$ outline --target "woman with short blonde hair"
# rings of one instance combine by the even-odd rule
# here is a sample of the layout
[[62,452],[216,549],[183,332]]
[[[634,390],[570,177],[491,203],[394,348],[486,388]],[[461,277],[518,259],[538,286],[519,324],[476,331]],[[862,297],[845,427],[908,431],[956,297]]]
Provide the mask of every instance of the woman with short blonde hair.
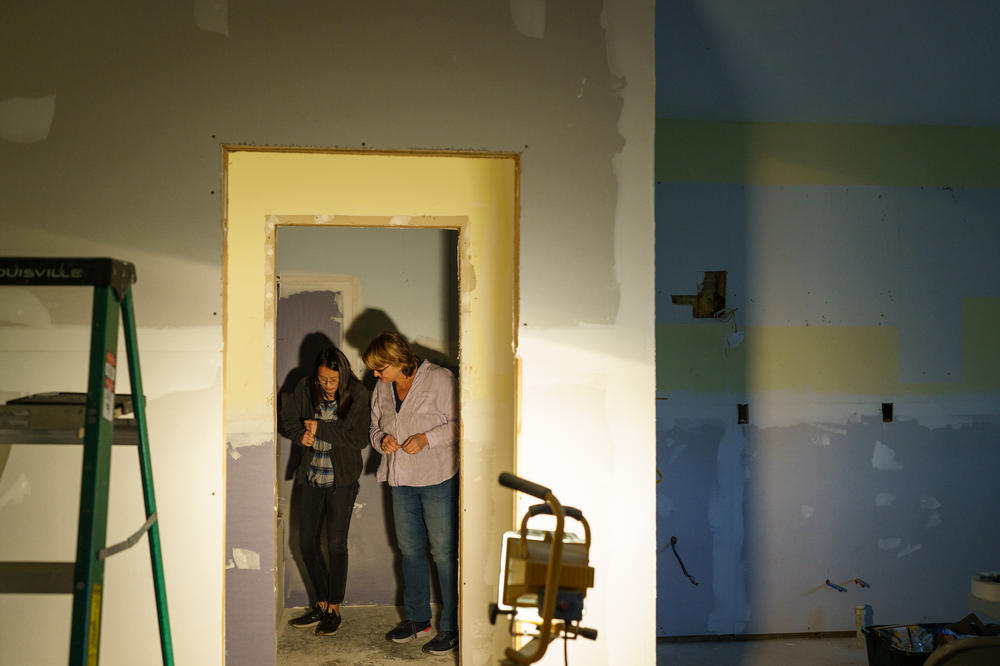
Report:
[[363,361],[368,368],[374,370],[381,368],[387,365],[398,365],[405,375],[413,375],[419,363],[404,337],[394,332],[385,332],[372,341],[363,354]]
[[371,409],[370,443],[382,455],[376,479],[388,482],[391,492],[395,532],[402,559],[404,579],[404,619],[385,635],[387,639],[401,644],[430,633],[431,617],[427,551],[429,545],[440,583],[442,608],[438,634],[421,648],[424,652],[437,655],[450,653],[458,647],[457,602],[458,437],[457,385],[454,375],[447,369],[415,356],[405,338],[395,332],[385,332],[372,341],[363,354],[363,360],[379,380],[372,394]]

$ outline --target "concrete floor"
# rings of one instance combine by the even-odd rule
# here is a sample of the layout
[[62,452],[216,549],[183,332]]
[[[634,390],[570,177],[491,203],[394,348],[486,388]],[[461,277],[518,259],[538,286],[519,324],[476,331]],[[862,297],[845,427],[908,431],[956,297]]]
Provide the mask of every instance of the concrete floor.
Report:
[[[277,631],[277,666],[329,666],[347,664],[354,666],[386,666],[408,661],[424,661],[428,664],[447,666],[458,664],[458,651],[448,655],[437,656],[425,654],[420,647],[437,634],[433,629],[427,637],[403,644],[397,644],[385,639],[384,635],[401,620],[401,610],[393,606],[343,606],[342,611],[343,624],[333,636],[315,636],[313,628],[299,629],[289,626],[286,621],[305,612],[304,608],[286,609]],[[436,619],[439,608],[433,607],[433,626],[437,626]]]
[[850,638],[783,639],[736,641],[677,642],[657,642],[657,666],[868,666],[867,649],[857,647],[855,637]]
[[[397,644],[386,640],[383,635],[401,619],[400,609],[392,606],[346,606],[342,609],[343,623],[334,636],[317,637],[311,629],[298,629],[288,626],[287,620],[302,613],[305,609],[286,609],[277,633],[277,666],[387,666],[409,661],[418,661],[445,666],[458,665],[458,652],[442,656],[427,655],[419,649],[430,637],[404,644]],[[664,666],[868,666],[866,649],[857,647],[854,637],[846,638],[753,640],[744,641],[658,642],[656,648],[656,664]],[[434,607],[435,625],[438,608]]]

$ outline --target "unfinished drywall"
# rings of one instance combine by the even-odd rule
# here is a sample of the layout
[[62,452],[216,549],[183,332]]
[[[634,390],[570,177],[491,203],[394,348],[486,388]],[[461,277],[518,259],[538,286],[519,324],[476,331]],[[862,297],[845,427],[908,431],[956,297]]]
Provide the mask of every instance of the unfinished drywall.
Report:
[[[55,112],[45,139],[24,143],[0,139],[0,229],[5,254],[117,256],[137,265],[136,306],[147,391],[169,603],[177,663],[222,663],[222,569],[233,555],[223,548],[222,328],[223,144],[395,150],[478,150],[520,153],[519,301],[522,425],[520,472],[548,485],[584,510],[594,527],[598,585],[591,593],[587,620],[601,631],[599,641],[570,644],[572,663],[653,663],[653,478],[652,179],[653,9],[651,3],[625,0],[546,1],[543,37],[526,35],[509,3],[471,3],[454,0],[412,6],[379,0],[356,5],[316,5],[295,0],[280,5],[180,4],[157,7],[5,4],[0,9],[0,47],[9,66],[0,80],[0,100],[55,98]],[[87,326],[89,300],[33,289],[28,292],[52,321],[51,339],[30,326],[10,332],[22,344],[4,358],[5,396],[49,388],[44,380],[82,361],[84,343],[70,342],[62,326]],[[108,565],[102,664],[156,663],[156,626],[143,578],[147,559],[141,542],[129,553],[139,574],[115,579],[116,562]],[[64,662],[69,616],[48,609],[57,599],[0,600],[0,662]],[[46,642],[25,644],[25,617],[50,617]],[[635,525],[636,547],[622,549],[616,533],[625,505]],[[582,402],[563,401],[553,379],[592,387]],[[13,470],[17,449],[10,453],[0,493],[20,483]],[[45,498],[44,514],[76,499],[69,491]],[[619,504],[593,501],[593,487],[614,487]],[[16,523],[14,502],[0,510],[0,530]],[[111,477],[131,487],[127,463],[115,467]],[[572,378],[562,370],[587,365],[595,374]],[[563,424],[579,427],[578,442],[563,439]],[[34,485],[41,463],[22,469]],[[492,663],[498,654],[483,655],[465,663]],[[124,516],[120,527],[126,535],[137,527]],[[32,362],[60,350],[49,366]],[[311,209],[271,212],[316,214]],[[502,626],[482,630],[503,635]]]
[[[941,128],[878,128],[835,125],[745,125],[738,131],[727,123],[699,153],[720,177],[659,182],[656,193],[661,217],[657,283],[658,405],[658,632],[662,635],[773,633],[852,630],[855,604],[871,604],[877,623],[947,621],[968,614],[968,578],[991,568],[1000,542],[986,526],[999,520],[990,471],[1000,462],[997,437],[1000,360],[991,339],[999,323],[1000,290],[992,273],[992,249],[1000,240],[994,220],[1000,211],[1000,175],[995,168],[968,173],[967,163],[984,164],[998,136],[996,131]],[[688,287],[703,270],[728,269],[727,306],[736,312],[730,320],[702,323],[669,301],[669,294]],[[663,157],[663,174],[681,174],[692,153],[678,145]],[[733,172],[727,156],[745,150],[745,183],[727,182]],[[669,545],[671,535],[699,586],[684,577]],[[702,124],[659,121],[668,137]],[[748,403],[749,425],[737,425],[737,404]],[[718,141],[720,136],[743,137],[738,146]],[[863,152],[869,157],[857,163],[843,156]],[[882,403],[892,403],[892,418],[883,417]],[[925,162],[918,172],[912,165],[916,154]],[[730,346],[732,331],[740,332],[739,345]],[[846,594],[826,585],[827,580],[846,588]]]

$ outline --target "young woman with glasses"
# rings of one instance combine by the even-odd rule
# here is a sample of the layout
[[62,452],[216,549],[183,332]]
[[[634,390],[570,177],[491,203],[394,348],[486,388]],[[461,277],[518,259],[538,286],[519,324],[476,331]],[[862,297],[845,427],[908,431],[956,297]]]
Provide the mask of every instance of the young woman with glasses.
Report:
[[[301,449],[301,458],[295,474],[301,552],[314,600],[312,607],[303,615],[289,621],[290,626],[302,628],[316,627],[315,634],[323,636],[332,635],[341,625],[340,607],[345,593],[348,565],[348,533],[362,469],[362,451],[369,441],[370,393],[354,375],[344,354],[333,346],[320,351],[316,360],[314,373],[300,380],[291,393],[281,396],[278,431]],[[324,556],[322,540],[324,526],[329,560]]]

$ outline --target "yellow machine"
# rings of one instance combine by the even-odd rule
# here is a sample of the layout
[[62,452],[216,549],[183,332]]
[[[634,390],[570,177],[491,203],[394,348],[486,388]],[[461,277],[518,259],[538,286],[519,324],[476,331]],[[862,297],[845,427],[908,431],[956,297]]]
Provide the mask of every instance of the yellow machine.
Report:
[[[512,635],[531,638],[520,650],[505,649],[505,664],[532,664],[543,657],[550,642],[561,636],[566,640],[581,637],[593,640],[597,638],[597,630],[580,626],[586,592],[594,584],[594,569],[589,564],[590,528],[581,511],[572,507],[563,507],[549,489],[504,472],[499,478],[500,485],[543,499],[546,503],[532,506],[523,518],[519,532],[506,532],[502,542],[499,601],[490,605],[490,620],[494,625],[499,614],[510,615],[509,630]],[[528,530],[529,518],[543,514],[555,516],[555,531]],[[564,526],[567,515],[582,523],[585,536],[583,541],[575,534],[565,532]],[[516,629],[516,622],[537,627],[537,633],[525,633]]]

